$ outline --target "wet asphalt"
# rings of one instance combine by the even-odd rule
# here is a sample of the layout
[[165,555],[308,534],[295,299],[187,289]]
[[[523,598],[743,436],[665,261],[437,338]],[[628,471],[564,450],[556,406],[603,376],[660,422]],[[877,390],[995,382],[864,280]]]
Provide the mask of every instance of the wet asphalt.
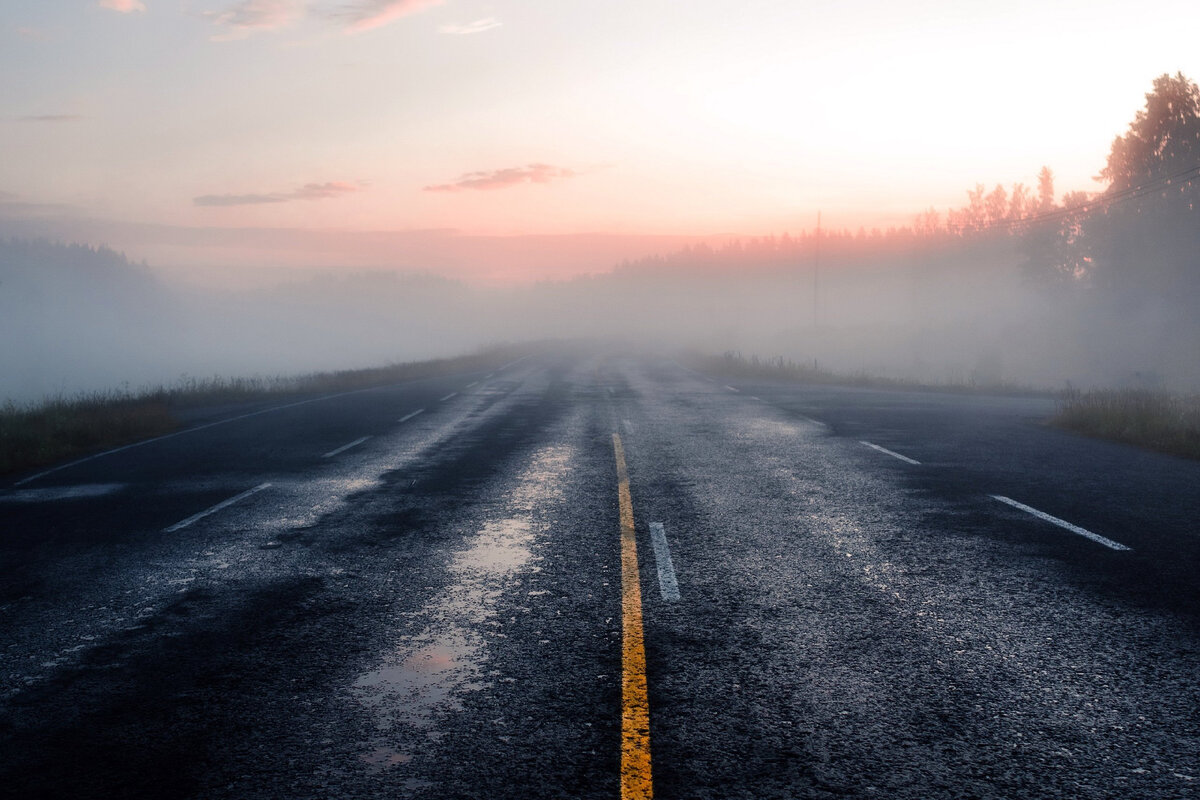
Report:
[[[621,738],[622,611],[615,432],[624,444],[640,559],[654,792],[660,798],[1167,798],[1200,796],[1200,464],[1049,429],[1052,400],[803,386],[701,375],[665,358],[613,351],[546,351],[511,365],[290,405],[214,409],[191,420],[193,430],[54,471],[0,490],[0,796],[174,798],[618,798]],[[665,598],[650,523],[662,524],[680,599]],[[1132,549],[1117,551],[993,497],[999,495]]]

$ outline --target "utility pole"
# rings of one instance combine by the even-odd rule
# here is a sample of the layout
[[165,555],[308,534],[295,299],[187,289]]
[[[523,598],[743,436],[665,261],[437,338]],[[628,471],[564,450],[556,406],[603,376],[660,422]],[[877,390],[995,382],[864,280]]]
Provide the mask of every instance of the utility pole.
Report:
[[818,211],[815,246],[813,277],[813,289],[812,293],[813,311],[812,317],[814,330],[819,326],[819,282],[821,235],[821,212]]

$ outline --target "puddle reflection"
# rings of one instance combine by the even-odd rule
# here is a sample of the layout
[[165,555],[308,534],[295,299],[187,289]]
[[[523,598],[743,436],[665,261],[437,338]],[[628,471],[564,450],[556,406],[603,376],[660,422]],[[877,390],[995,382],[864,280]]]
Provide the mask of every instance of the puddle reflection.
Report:
[[560,496],[562,475],[571,461],[568,448],[550,448],[542,451],[519,477],[517,485],[504,504],[505,517],[487,522],[453,558],[449,569],[450,581],[445,590],[413,617],[426,620],[419,634],[403,637],[399,646],[375,669],[360,676],[352,686],[353,695],[374,719],[377,736],[360,759],[378,771],[409,762],[422,745],[437,739],[434,723],[444,715],[461,710],[464,694],[491,687],[482,669],[487,659],[486,628],[496,626],[497,605],[514,574],[536,570],[534,545],[545,524],[535,521],[539,507]]

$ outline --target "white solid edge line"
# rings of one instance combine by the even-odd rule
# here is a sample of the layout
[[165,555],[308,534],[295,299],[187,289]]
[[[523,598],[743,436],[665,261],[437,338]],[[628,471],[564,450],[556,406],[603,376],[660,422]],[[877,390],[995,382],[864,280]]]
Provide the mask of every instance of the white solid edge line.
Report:
[[417,416],[426,410],[422,408],[408,414],[401,418],[400,418],[399,422],[402,423],[407,421]]
[[1129,547],[1041,511],[1004,496],[996,495],[988,495],[994,499],[1030,514],[1038,518],[1063,528],[1111,549],[1119,551],[1133,551]]
[[371,436],[363,436],[349,443],[324,454],[322,458],[330,458],[348,450],[368,440]]
[[402,386],[413,381],[402,381],[398,383],[353,390],[316,397],[272,407],[204,424],[156,437],[135,442],[78,459],[43,471],[14,482],[12,486],[17,487],[44,477],[55,472],[130,449],[218,426],[278,411],[336,398],[367,392],[384,390]]
[[868,447],[912,465],[920,465],[920,462],[870,442],[860,440],[860,443]]
[[[272,407],[193,427],[156,437],[135,442],[88,456],[63,464],[59,465],[27,477],[13,483],[13,487],[20,486],[61,470],[133,448],[176,437],[213,427],[273,412],[331,399],[367,392],[390,389],[414,382],[409,380],[397,383],[363,388],[316,397]],[[527,355],[503,365],[496,370],[503,369],[531,357]],[[492,377],[493,373],[486,377]]]
[[669,602],[680,601],[680,594],[663,524],[659,522],[650,523],[651,540],[655,557],[657,573],[662,597]]
[[728,390],[733,392],[740,393],[740,390],[734,387],[725,384],[724,388]]
[[440,398],[438,402],[443,402],[448,400],[456,396],[459,392],[452,392],[447,395],[441,398]]
[[184,528],[203,518],[219,511],[271,486],[273,484],[266,482],[232,497],[164,529],[163,532],[168,533],[174,532]]

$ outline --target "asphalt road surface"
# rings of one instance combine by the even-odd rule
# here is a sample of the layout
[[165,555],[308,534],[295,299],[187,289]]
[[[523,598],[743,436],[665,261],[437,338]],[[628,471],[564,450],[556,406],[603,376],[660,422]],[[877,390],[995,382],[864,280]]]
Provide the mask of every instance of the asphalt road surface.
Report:
[[1042,425],[1053,404],[1045,399],[819,388],[702,376],[667,359],[616,352],[545,352],[499,368],[291,404],[215,410],[183,432],[9,484],[0,494],[0,792],[13,797],[314,798],[871,798],[1170,798],[1200,796],[1200,464],[1071,435]]

